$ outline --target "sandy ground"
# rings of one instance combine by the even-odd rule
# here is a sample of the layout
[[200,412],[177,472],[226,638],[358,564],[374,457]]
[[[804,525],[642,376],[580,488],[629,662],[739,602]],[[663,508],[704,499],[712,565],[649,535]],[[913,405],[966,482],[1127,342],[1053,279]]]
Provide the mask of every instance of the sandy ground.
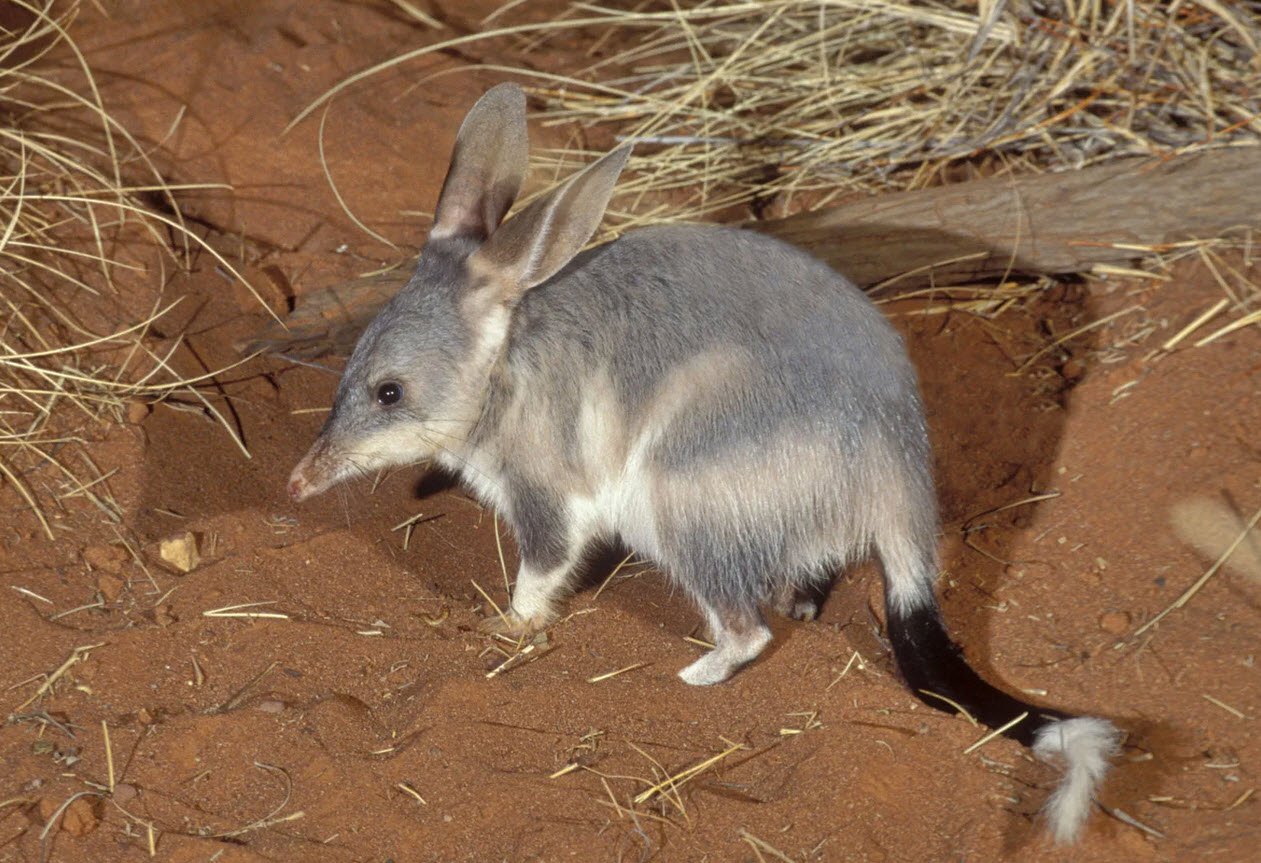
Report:
[[[256,360],[223,380],[250,459],[202,412],[162,404],[124,428],[88,430],[125,519],[115,526],[72,498],[55,522],[60,542],[48,543],[10,488],[0,488],[0,689],[8,722],[0,728],[0,861],[423,861],[626,860],[630,861],[1249,860],[1261,838],[1258,650],[1261,553],[1255,538],[1186,604],[1137,638],[1133,633],[1193,584],[1261,503],[1261,335],[1255,329],[1153,360],[1160,343],[1223,294],[1209,270],[1189,260],[1169,280],[1068,286],[996,318],[931,313],[909,300],[888,305],[923,375],[945,518],[941,593],[949,622],[971,658],[993,680],[1049,704],[1111,717],[1130,735],[1082,845],[1058,849],[1042,838],[1035,814],[1058,775],[1005,739],[962,753],[982,735],[963,720],[924,709],[898,683],[882,633],[878,574],[868,566],[843,575],[817,623],[777,622],[774,649],[726,685],[692,690],[673,675],[696,655],[698,616],[658,572],[622,570],[596,595],[618,552],[605,554],[534,661],[488,679],[503,658],[474,628],[487,608],[474,583],[502,604],[506,594],[492,515],[445,481],[406,470],[294,508],[284,496],[284,479],[317,431],[337,375],[275,359]],[[155,156],[174,181],[227,182],[233,189],[184,195],[181,201],[216,247],[242,263],[278,311],[296,294],[398,259],[399,253],[359,232],[339,208],[317,156],[318,117],[281,136],[295,113],[343,76],[436,37],[387,3],[292,2],[132,3],[86,10],[78,35],[112,108],[142,139],[165,142]],[[405,251],[420,245],[460,115],[492,77],[469,64],[523,60],[472,49],[422,61],[335,101],[324,128],[327,169],[353,212]],[[178,324],[191,334],[176,360],[188,372],[237,360],[232,344],[260,328],[265,313],[206,258],[166,289],[190,295]],[[183,576],[158,563],[157,541],[187,531],[198,535],[203,560]],[[1024,357],[1071,329],[1133,306],[1127,313],[1015,373]],[[663,776],[723,755],[677,790],[635,805],[631,799]],[[431,3],[459,32],[495,3]],[[206,611],[247,603],[274,618],[208,618]],[[562,68],[570,47],[557,43],[527,61]]]

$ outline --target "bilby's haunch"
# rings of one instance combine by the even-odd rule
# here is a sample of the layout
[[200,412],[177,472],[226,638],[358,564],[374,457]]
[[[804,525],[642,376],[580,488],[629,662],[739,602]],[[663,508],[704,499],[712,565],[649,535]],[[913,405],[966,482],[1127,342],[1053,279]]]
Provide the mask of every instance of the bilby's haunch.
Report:
[[794,247],[760,234],[721,227],[657,227],[634,231],[584,252],[601,219],[630,147],[616,149],[505,221],[527,168],[525,98],[519,87],[505,83],[489,90],[470,112],[459,131],[428,242],[411,279],[366,329],[348,362],[324,429],[290,478],[289,493],[298,502],[342,480],[396,465],[434,460],[458,475],[513,527],[522,559],[508,613],[488,623],[519,633],[549,624],[586,549],[599,538],[617,536],[639,555],[655,561],[701,608],[715,647],[679,673],[690,685],[718,684],[760,654],[772,637],[763,616],[766,607],[803,619],[814,615],[813,597],[839,569],[875,553],[884,566],[889,635],[899,668],[913,693],[935,709],[959,708],[1068,769],[1045,809],[1051,832],[1062,841],[1077,837],[1120,736],[1112,724],[1025,703],[989,685],[971,669],[943,626],[935,596],[937,515],[927,433],[915,374],[898,336],[861,292],[829,267]]

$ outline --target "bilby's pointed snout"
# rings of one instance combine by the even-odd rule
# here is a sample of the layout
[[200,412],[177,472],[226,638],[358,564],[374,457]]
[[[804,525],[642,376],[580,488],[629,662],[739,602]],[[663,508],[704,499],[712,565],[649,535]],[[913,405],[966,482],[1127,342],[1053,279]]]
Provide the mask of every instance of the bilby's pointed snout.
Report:
[[320,492],[329,484],[326,479],[321,478],[324,472],[320,467],[327,448],[320,439],[312,447],[295,467],[291,473],[287,485],[287,492],[293,503],[300,503]]
[[306,480],[295,471],[294,475],[291,475],[287,486],[290,499],[295,503],[301,503],[308,495]]

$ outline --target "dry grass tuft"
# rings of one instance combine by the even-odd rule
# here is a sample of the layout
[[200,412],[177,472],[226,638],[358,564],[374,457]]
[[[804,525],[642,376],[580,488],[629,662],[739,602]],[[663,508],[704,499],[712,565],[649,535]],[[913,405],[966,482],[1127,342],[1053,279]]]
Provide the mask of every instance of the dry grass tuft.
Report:
[[567,76],[510,66],[491,67],[526,80],[546,107],[539,120],[575,127],[574,148],[542,155],[546,168],[563,176],[587,158],[585,142],[594,128],[638,146],[615,207],[617,228],[646,223],[722,217],[735,208],[776,215],[822,206],[846,193],[923,187],[947,180],[961,166],[984,173],[1070,169],[1125,155],[1180,153],[1202,148],[1258,143],[1261,138],[1261,30],[1245,4],[1135,2],[1106,4],[1052,0],[1013,3],[1006,0],[878,0],[650,0],[626,10],[579,1],[555,21],[512,25],[512,8],[488,21],[488,29],[417,48],[350,77],[308,106],[295,123],[342,90],[423,55],[491,40],[525,54],[553,35],[577,31],[589,36],[593,58],[604,46],[626,46]]
[[[336,96],[376,76],[437,52],[458,49],[513,60],[479,66],[523,81],[533,97],[536,121],[569,130],[567,146],[534,154],[537,173],[560,181],[618,140],[637,144],[597,242],[635,226],[680,221],[740,221],[784,216],[825,207],[846,196],[923,188],[980,176],[1066,171],[1126,156],[1176,156],[1201,149],[1261,145],[1261,17],[1258,3],[1168,3],[1146,0],[1107,4],[1066,0],[649,0],[631,5],[574,1],[564,15],[548,21],[526,20],[528,5],[510,1],[483,21],[483,30],[431,42],[357,72],[320,96],[293,120],[291,128]],[[545,41],[585,42],[590,63],[567,75],[538,69],[528,58]],[[926,314],[955,309],[998,313],[1042,287],[1015,283],[1007,294],[929,300]],[[1255,298],[1234,304],[1226,323],[1193,342],[1197,346],[1261,320]],[[1113,266],[1095,274],[1159,279],[1150,272]],[[416,87],[461,70],[448,68],[416,81]]]
[[[758,3],[699,0],[658,12],[615,12],[576,2],[574,11],[606,15],[599,25],[615,44],[632,46],[561,81],[540,81],[536,92],[549,106],[542,120],[608,127],[618,139],[639,142],[638,174],[621,200],[628,223],[711,217],[735,205],[780,214],[823,205],[845,193],[922,187],[940,182],[960,165],[987,173],[1009,168],[1025,172],[1076,168],[1124,155],[1148,155],[1257,142],[1261,132],[1261,75],[1256,18],[1213,4],[948,1],[915,3],[860,0],[774,0]],[[660,192],[673,192],[668,210],[660,207]]]
[[[678,788],[690,780],[711,768],[735,752],[746,749],[744,745],[724,741],[728,744],[722,751],[673,774],[668,774],[662,765],[641,749],[633,744],[628,744],[651,762],[664,777],[661,781],[657,782],[635,796],[632,801],[638,805],[647,801],[657,795],[672,792],[677,794]],[[680,801],[679,808],[684,811]]]
[[107,520],[117,523],[122,515],[109,490],[109,475],[94,463],[87,444],[102,424],[122,422],[129,406],[163,400],[178,393],[222,424],[240,445],[240,440],[221,412],[201,390],[218,371],[187,378],[171,367],[183,337],[170,337],[159,351],[153,348],[152,330],[179,302],[161,296],[171,274],[188,268],[194,251],[208,253],[226,271],[237,277],[235,268],[184,224],[173,194],[185,188],[166,184],[144,149],[104,108],[93,74],[69,33],[80,4],[53,0],[14,0],[12,16],[19,24],[0,33],[0,476],[34,513],[47,537],[56,539],[49,513],[75,497],[89,501]]

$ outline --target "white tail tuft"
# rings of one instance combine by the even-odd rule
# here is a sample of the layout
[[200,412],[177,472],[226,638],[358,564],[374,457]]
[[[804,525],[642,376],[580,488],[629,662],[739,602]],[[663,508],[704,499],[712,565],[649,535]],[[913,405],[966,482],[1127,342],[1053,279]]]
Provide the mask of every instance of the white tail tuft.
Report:
[[1094,794],[1110,766],[1108,759],[1119,751],[1120,731],[1107,720],[1090,717],[1078,717],[1051,722],[1038,730],[1033,748],[1034,753],[1044,761],[1063,760],[1066,764],[1066,774],[1045,805],[1044,810],[1052,834],[1057,842],[1068,843],[1076,840],[1089,814]]

